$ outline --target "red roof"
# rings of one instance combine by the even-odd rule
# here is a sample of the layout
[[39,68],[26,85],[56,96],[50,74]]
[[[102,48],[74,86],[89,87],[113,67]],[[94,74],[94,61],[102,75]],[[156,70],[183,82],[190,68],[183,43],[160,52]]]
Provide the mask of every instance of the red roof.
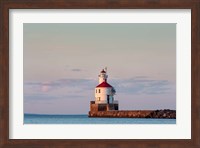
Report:
[[103,82],[97,86],[95,87],[113,87],[105,81]]

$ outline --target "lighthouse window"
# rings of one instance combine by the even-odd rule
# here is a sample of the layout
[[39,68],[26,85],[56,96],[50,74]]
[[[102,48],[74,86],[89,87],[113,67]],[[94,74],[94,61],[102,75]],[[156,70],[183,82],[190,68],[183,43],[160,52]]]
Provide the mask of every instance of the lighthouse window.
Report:
[[97,94],[97,90],[96,88],[96,92]]
[[100,94],[100,90],[99,88],[99,92]]

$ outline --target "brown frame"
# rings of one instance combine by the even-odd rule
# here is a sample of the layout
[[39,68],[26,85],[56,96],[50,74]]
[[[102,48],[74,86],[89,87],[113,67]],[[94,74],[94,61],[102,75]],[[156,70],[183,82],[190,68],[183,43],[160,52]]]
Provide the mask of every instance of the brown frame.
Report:
[[[77,147],[99,147],[103,148],[107,147],[109,148],[113,147],[118,148],[136,147],[143,148],[154,148],[179,147],[200,148],[200,0],[131,0],[84,0],[17,0],[1,0],[0,3],[0,147],[21,147],[19,148],[28,147]],[[191,9],[192,13],[192,58],[192,100],[192,130],[192,136],[190,140],[172,140],[168,139],[162,140],[117,140],[82,140],[78,139],[70,140],[25,140],[9,139],[9,9],[61,9],[66,9],[104,9],[164,9]]]

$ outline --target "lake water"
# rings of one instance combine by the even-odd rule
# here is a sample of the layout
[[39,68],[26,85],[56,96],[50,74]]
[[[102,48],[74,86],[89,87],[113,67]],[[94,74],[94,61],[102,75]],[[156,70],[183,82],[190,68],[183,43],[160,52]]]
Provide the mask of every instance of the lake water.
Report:
[[140,118],[90,118],[86,115],[41,115],[29,114],[25,114],[24,117],[24,124],[176,124],[176,119],[158,119]]

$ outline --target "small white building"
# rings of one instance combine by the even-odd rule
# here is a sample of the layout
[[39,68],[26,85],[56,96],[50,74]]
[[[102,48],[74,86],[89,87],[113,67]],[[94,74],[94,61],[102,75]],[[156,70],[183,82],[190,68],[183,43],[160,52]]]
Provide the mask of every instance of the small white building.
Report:
[[107,69],[103,69],[98,76],[99,78],[99,84],[96,86],[95,91],[95,101],[90,101],[90,107],[89,116],[93,116],[93,114],[98,112],[101,111],[108,111],[119,110],[119,106],[118,101],[116,101],[114,100],[114,96],[116,92],[114,88],[107,82],[108,77],[107,73]]
[[111,86],[107,81],[108,76],[107,74],[107,70],[105,70],[103,69],[100,73],[98,77],[99,77],[99,85],[96,86],[95,91],[95,104],[113,104],[118,102],[116,101],[114,101],[114,96],[116,92],[114,88],[114,87]]

